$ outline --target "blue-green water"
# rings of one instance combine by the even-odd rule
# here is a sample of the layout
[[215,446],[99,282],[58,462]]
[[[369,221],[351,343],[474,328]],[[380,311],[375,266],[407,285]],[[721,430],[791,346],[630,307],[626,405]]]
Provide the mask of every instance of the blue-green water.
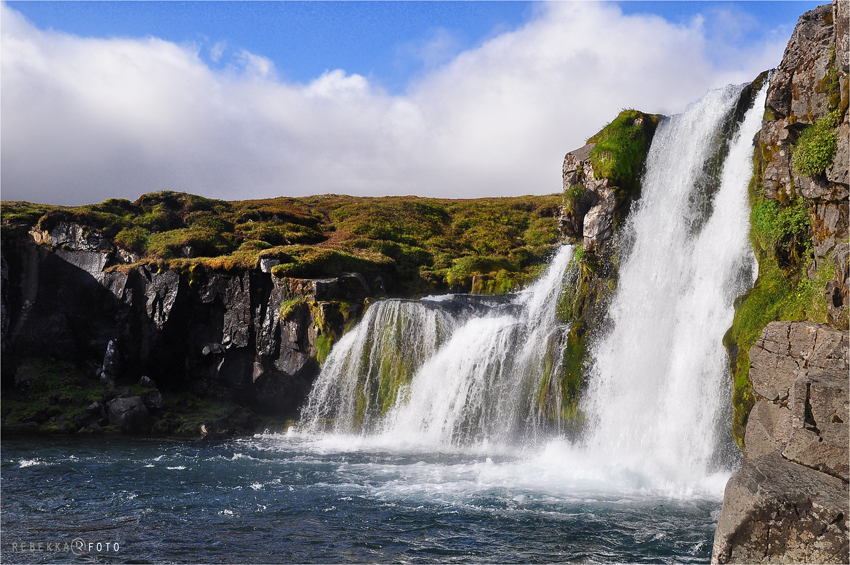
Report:
[[521,453],[484,447],[462,451],[429,451],[423,448],[369,444],[355,438],[337,437],[323,440],[276,436],[265,436],[214,444],[114,437],[4,439],[2,446],[2,559],[3,563],[94,562],[508,562],[708,562],[723,489],[714,487],[708,492],[652,487],[641,474],[629,468],[601,470],[565,444],[554,443]]

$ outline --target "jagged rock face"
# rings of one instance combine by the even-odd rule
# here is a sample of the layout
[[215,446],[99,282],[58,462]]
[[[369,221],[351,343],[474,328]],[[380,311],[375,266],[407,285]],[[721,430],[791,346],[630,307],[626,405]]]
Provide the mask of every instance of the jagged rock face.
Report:
[[829,112],[826,93],[817,91],[817,85],[826,73],[829,63],[829,50],[834,44],[833,8],[828,4],[802,14],[785,50],[782,61],[771,81],[771,85],[768,91],[766,105],[775,112],[785,117],[793,116],[798,120],[810,123]]
[[817,562],[848,562],[848,519],[850,515],[850,493],[848,489],[850,448],[850,338],[847,333],[825,325],[806,322],[773,322],[766,327],[759,341],[750,350],[750,376],[757,401],[749,416],[745,436],[744,467],[729,480],[715,537],[712,563]]
[[570,206],[562,205],[559,217],[559,230],[563,243],[571,243],[583,238],[585,250],[595,249],[603,242],[609,240],[613,234],[613,220],[615,204],[615,196],[608,179],[596,179],[590,157],[595,144],[588,144],[566,155],[563,166],[563,184],[565,193],[576,187],[583,188],[583,194],[572,202]]
[[[764,164],[763,175],[764,193],[767,198],[781,200],[798,194],[811,201],[811,216],[813,227],[813,260],[807,274],[811,279],[824,263],[833,260],[838,267],[834,283],[826,289],[833,326],[848,330],[848,306],[846,266],[846,251],[840,252],[836,246],[847,240],[850,217],[848,176],[850,156],[850,126],[845,109],[839,119],[837,152],[824,174],[809,177],[801,174],[793,166],[795,146],[803,130],[832,111],[827,75],[837,76],[839,93],[846,105],[848,74],[847,50],[848,40],[848,11],[846,2],[835,1],[832,5],[824,5],[801,16],[779,66],[771,80],[766,103],[768,112],[759,139]],[[844,262],[834,261],[840,256]]]
[[[258,269],[229,272],[194,271],[191,278],[172,271],[158,272],[144,265],[123,271],[103,272],[104,263],[95,265],[86,258],[106,254],[72,246],[52,250],[34,240],[4,242],[3,260],[13,274],[3,286],[4,329],[3,334],[3,372],[5,384],[14,384],[14,358],[49,357],[73,360],[88,368],[93,379],[103,376],[106,381],[129,383],[149,375],[165,390],[189,390],[202,396],[243,403],[265,411],[292,415],[306,395],[319,369],[315,343],[321,331],[342,335],[343,323],[328,301],[352,300],[349,311],[356,314],[363,298],[371,293],[363,276],[353,273],[326,280],[280,279]],[[298,297],[304,299],[284,321],[280,319],[281,303]],[[158,390],[141,404],[155,411],[164,403]]]

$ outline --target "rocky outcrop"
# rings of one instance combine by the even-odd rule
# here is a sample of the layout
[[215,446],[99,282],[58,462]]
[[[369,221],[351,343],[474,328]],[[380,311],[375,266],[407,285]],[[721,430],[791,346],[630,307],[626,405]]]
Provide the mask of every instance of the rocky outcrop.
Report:
[[[771,241],[755,249],[761,268],[753,292],[739,299],[732,334],[740,336],[739,313],[772,304],[772,315],[782,311],[782,304],[805,295],[813,286],[825,299],[825,308],[817,297],[804,308],[807,314],[828,325],[804,321],[768,323],[757,342],[728,343],[735,386],[733,432],[745,447],[743,467],[729,480],[715,537],[712,563],[849,563],[848,520],[850,513],[848,431],[850,380],[848,325],[848,131],[847,3],[842,0],[802,14],[768,89],[763,126],[757,140],[755,190],[750,194],[754,208],[776,211],[779,228],[770,235],[754,223],[754,241]],[[793,292],[772,290],[778,287],[763,284],[762,267],[772,280],[783,280]],[[739,350],[748,352],[749,363],[740,365]],[[815,166],[805,161],[816,152],[820,159]],[[798,318],[800,310],[777,315]],[[830,162],[831,146],[830,139],[837,142]]]
[[724,504],[715,535],[712,563],[848,563],[847,519],[847,485],[840,480],[785,460],[777,451],[748,462],[727,484]]
[[[595,136],[584,146],[565,155],[562,170],[564,197],[559,216],[559,232],[562,243],[575,243],[581,241],[586,252],[597,250],[612,238],[616,223],[624,217],[631,204],[631,199],[639,193],[639,178],[648,149],[660,116],[633,111],[623,111],[620,116]],[[625,176],[595,170],[596,154],[604,151],[607,161],[636,160],[621,168],[631,172]],[[628,138],[638,145],[636,153],[623,148],[609,145],[604,148],[597,148],[597,141],[604,144],[608,135],[613,135],[623,130],[629,131]]]
[[[798,195],[808,200],[811,213],[813,257],[807,275],[814,280],[819,269],[834,262],[835,276],[825,290],[833,326],[848,330],[848,311],[847,240],[849,235],[850,217],[848,176],[850,153],[850,124],[847,119],[848,87],[847,42],[848,16],[846,3],[837,1],[830,5],[824,5],[801,16],[787,47],[781,63],[771,80],[767,96],[765,120],[759,139],[763,169],[764,197],[784,202]],[[832,114],[837,114],[837,148],[831,162],[822,174],[808,176],[801,173],[794,164],[801,136],[805,129]]]
[[848,530],[850,511],[848,432],[850,428],[850,340],[847,333],[822,324],[806,322],[775,322],[768,325],[750,352],[750,377],[757,400],[748,420],[745,437],[744,467],[729,480],[715,537],[712,563],[770,563],[777,562],[848,563]]
[[[220,271],[197,267],[183,274],[146,265],[103,270],[108,260],[97,235],[61,222],[48,231],[31,230],[29,238],[4,238],[2,258],[8,276],[3,282],[3,385],[15,386],[16,361],[32,357],[71,360],[109,387],[137,383],[142,375],[165,391],[187,391],[202,397],[232,402],[271,414],[293,415],[307,393],[319,369],[316,342],[321,336],[326,342],[341,338],[345,325],[360,315],[365,297],[372,295],[371,284],[360,274],[348,273],[333,278],[317,279],[279,278],[260,268]],[[158,390],[143,395],[128,413],[127,400],[114,400],[109,410],[109,422],[129,432],[151,427],[131,414],[154,412],[164,406],[163,394]]]

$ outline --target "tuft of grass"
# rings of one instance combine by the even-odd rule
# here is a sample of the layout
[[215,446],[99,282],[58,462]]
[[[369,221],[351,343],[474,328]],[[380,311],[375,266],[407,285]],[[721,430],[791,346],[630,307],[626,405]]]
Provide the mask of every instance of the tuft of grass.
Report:
[[836,109],[817,121],[814,125],[807,127],[798,140],[793,155],[794,168],[799,174],[810,177],[822,175],[831,164],[836,153],[838,142],[838,136],[835,130],[840,117],[839,110]]
[[299,296],[295,298],[287,300],[281,303],[279,311],[279,320],[282,322],[287,321],[289,317],[293,314],[295,310],[300,304],[304,304],[306,302],[304,298]]

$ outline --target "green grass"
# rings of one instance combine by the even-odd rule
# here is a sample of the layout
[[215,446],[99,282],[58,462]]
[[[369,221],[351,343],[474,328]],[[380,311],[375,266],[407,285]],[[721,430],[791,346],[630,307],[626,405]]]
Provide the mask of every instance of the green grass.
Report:
[[559,195],[457,200],[410,197],[361,198],[335,195],[228,202],[182,193],[167,191],[145,194],[134,202],[112,198],[102,203],[76,207],[67,207],[3,201],[0,212],[4,237],[25,235],[33,225],[48,233],[61,222],[75,222],[108,238],[118,247],[137,255],[140,263],[187,273],[194,269],[230,270],[255,268],[261,256],[275,256],[282,262],[273,271],[276,276],[310,278],[333,276],[346,271],[387,274],[393,295],[412,295],[446,289],[453,284],[470,285],[474,274],[505,278],[503,271],[510,274],[512,284],[503,283],[498,288],[519,287],[535,274],[557,242],[556,214]]
[[623,193],[620,198],[637,197],[639,188],[639,179],[650,142],[661,116],[648,114],[633,110],[624,110],[614,120],[595,135],[588,139],[588,143],[596,143],[590,154],[590,158],[596,179],[607,178]]
[[800,174],[810,177],[822,175],[831,164],[836,153],[838,142],[838,135],[835,130],[840,116],[839,110],[836,109],[806,128],[798,140],[794,149],[793,160],[795,170]]

